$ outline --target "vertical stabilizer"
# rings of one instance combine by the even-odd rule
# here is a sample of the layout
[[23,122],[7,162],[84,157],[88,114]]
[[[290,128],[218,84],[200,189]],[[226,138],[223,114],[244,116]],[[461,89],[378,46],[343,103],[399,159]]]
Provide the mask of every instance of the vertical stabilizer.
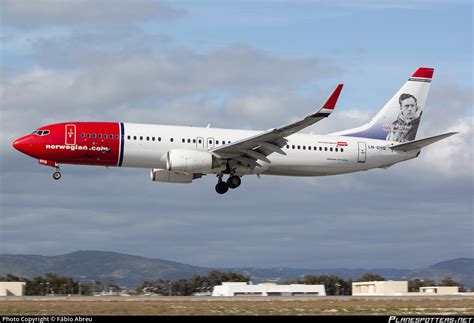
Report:
[[393,97],[389,100],[372,120],[368,123],[360,127],[334,133],[331,135],[337,135],[369,138],[399,142],[405,142],[414,140],[416,135],[429,90],[434,70],[433,68],[420,67],[416,71]]

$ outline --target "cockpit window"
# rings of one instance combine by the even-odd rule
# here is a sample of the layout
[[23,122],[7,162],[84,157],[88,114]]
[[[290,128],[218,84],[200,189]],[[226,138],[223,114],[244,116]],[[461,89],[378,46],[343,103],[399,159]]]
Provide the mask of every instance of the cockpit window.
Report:
[[50,131],[48,130],[36,130],[31,133],[34,134],[35,134],[39,136],[45,136],[50,134]]

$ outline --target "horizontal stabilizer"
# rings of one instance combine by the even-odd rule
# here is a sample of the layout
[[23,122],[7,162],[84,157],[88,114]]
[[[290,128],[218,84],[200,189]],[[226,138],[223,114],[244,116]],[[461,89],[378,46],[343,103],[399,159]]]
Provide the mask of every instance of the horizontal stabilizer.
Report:
[[430,137],[418,140],[416,140],[400,144],[395,145],[390,147],[392,150],[401,151],[407,151],[421,149],[421,148],[429,145],[446,138],[451,136],[455,134],[457,134],[457,132],[449,132],[451,133],[447,133]]

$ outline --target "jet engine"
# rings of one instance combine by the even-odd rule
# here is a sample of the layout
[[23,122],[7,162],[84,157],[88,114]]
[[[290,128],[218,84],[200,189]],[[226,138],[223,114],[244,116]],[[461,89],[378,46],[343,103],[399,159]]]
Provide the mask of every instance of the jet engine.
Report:
[[189,150],[185,150],[177,149],[175,150],[170,150],[167,154],[166,160],[166,164],[167,170],[171,171],[187,173],[210,173],[214,169],[222,167],[221,162],[214,156],[210,153],[205,151]]

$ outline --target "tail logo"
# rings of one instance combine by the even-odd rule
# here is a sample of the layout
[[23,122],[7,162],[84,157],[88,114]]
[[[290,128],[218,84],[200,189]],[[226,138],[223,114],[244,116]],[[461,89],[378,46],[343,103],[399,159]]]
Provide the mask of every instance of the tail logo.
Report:
[[418,100],[413,94],[404,93],[399,96],[399,113],[397,118],[392,124],[384,124],[382,128],[388,132],[386,140],[390,141],[403,142],[414,140],[417,132],[421,117],[422,111],[418,106]]

